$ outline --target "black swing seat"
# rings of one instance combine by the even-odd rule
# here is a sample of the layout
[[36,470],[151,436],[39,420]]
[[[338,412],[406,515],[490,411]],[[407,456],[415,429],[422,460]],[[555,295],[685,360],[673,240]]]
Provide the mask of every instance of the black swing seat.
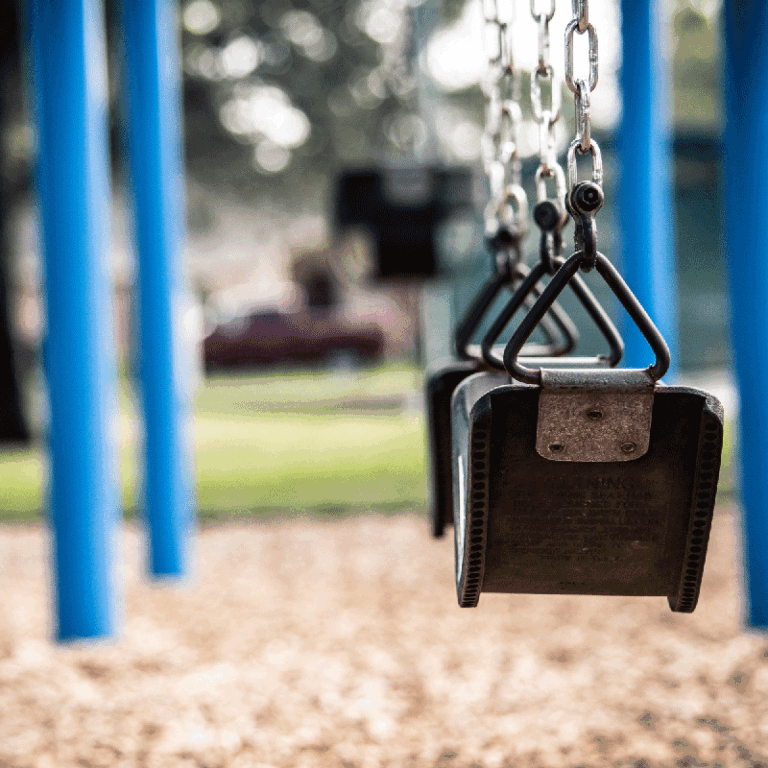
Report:
[[[432,537],[443,537],[445,528],[454,524],[451,410],[451,398],[456,387],[469,376],[482,371],[503,370],[503,361],[494,344],[516,311],[531,299],[538,299],[542,293],[538,282],[547,274],[543,261],[532,270],[518,262],[507,276],[497,273],[481,290],[457,329],[455,341],[456,351],[464,360],[440,362],[427,373],[425,391],[430,461],[430,520]],[[541,356],[551,359],[571,352],[578,339],[578,332],[567,314],[553,301],[538,320],[547,342],[542,345],[526,344],[521,352],[531,359]],[[591,359],[591,364],[614,366],[619,362],[623,353],[623,342],[618,332],[595,297],[581,279],[574,277],[571,281],[571,288],[589,316],[593,319],[607,342],[610,352],[607,357]],[[500,315],[492,325],[481,346],[470,345],[469,341],[501,289],[510,286],[515,288]],[[557,342],[559,334],[566,343]]]
[[437,538],[444,536],[445,525],[453,525],[453,490],[451,480],[453,461],[451,451],[451,430],[450,426],[451,398],[457,386],[468,377],[486,369],[483,364],[476,360],[448,361],[440,361],[432,371],[428,372],[425,382],[425,389],[427,432],[430,448],[429,488],[431,536]]
[[[446,525],[453,525],[452,505],[450,404],[453,391],[459,383],[472,374],[494,367],[503,368],[500,355],[498,361],[485,362],[480,345],[470,344],[470,340],[497,297],[505,289],[512,289],[511,302],[518,307],[541,295],[537,285],[542,271],[531,271],[523,263],[515,263],[506,271],[498,272],[489,279],[472,302],[456,331],[454,345],[460,360],[441,360],[430,367],[425,379],[425,394],[430,461],[430,523],[432,536],[437,539],[443,536]],[[572,350],[578,339],[578,332],[567,314],[556,304],[542,318],[541,326],[546,343],[526,345],[525,355],[533,356],[555,356],[565,354]],[[590,293],[584,300],[588,302],[597,303]]]
[[457,360],[448,359],[439,361],[429,369],[425,378],[426,427],[429,444],[429,487],[431,536],[438,539],[444,535],[446,526],[454,525],[453,484],[452,478],[454,465],[452,451],[452,429],[451,425],[452,397],[458,385],[475,374],[483,372],[492,380],[501,384],[510,382],[508,374],[488,369],[488,365],[478,360]]
[[[581,386],[543,386],[515,383],[506,375],[477,374],[466,379],[456,388],[452,401],[453,461],[457,591],[460,606],[476,607],[481,592],[552,594],[666,596],[673,611],[692,612],[697,603],[715,500],[723,435],[723,410],[716,398],[693,388],[658,385],[615,396],[612,376],[646,374],[642,371],[570,372]],[[584,377],[593,383],[583,387]]]

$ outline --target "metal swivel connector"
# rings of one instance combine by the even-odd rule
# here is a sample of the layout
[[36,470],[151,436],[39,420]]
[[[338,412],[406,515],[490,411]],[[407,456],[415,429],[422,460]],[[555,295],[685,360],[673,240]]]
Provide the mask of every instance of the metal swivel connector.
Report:
[[601,186],[593,181],[583,181],[574,186],[570,194],[566,199],[568,211],[574,219],[576,227],[576,247],[583,252],[582,270],[587,272],[595,267],[597,255],[597,231],[594,217],[604,203],[604,196]]

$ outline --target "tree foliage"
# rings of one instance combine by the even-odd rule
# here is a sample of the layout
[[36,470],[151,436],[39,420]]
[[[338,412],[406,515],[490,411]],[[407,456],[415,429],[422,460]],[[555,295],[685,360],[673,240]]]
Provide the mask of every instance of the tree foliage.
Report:
[[190,172],[199,178],[231,186],[243,192],[301,199],[315,194],[336,162],[365,162],[384,141],[388,115],[402,106],[413,86],[406,83],[399,94],[395,92],[385,53],[386,47],[396,44],[404,14],[391,2],[340,3],[335,0],[221,0],[191,0],[182,7],[187,152]]

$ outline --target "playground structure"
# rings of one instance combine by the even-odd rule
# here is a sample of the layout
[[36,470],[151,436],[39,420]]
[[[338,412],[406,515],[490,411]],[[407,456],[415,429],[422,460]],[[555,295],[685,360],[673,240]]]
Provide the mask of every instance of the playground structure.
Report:
[[[33,0],[29,9],[37,129],[40,140],[38,183],[46,280],[47,332],[46,376],[50,395],[50,510],[54,539],[56,637],[60,640],[106,636],[115,632],[112,542],[119,517],[115,449],[110,433],[117,402],[115,354],[111,344],[108,267],[110,191],[107,133],[106,55],[102,4],[88,0]],[[179,578],[187,572],[187,548],[193,517],[193,493],[188,425],[191,393],[181,349],[181,258],[184,230],[180,76],[175,3],[163,1],[121,4],[121,25],[125,55],[126,128],[139,278],[140,385],[145,427],[143,508],[149,537],[148,570],[153,578]]]
[[[63,640],[110,635],[115,629],[111,542],[118,517],[113,446],[109,432],[116,399],[113,354],[109,341],[106,209],[109,197],[102,9],[96,0],[32,0],[29,16],[40,154],[38,179],[45,258],[48,325],[46,372],[51,402],[51,460],[50,505],[54,536],[57,638]],[[127,104],[126,119],[140,284],[141,386],[146,434],[144,507],[149,539],[149,573],[156,578],[181,577],[187,572],[187,547],[193,508],[189,447],[186,438],[190,392],[184,381],[178,321],[183,233],[179,54],[174,31],[176,6],[168,0],[122,6]],[[726,230],[733,305],[734,344],[741,395],[742,454],[749,593],[749,623],[768,627],[768,574],[764,565],[768,487],[758,464],[762,437],[768,430],[768,411],[761,398],[764,363],[768,358],[762,317],[767,277],[758,249],[760,200],[768,199],[756,149],[767,135],[761,110],[766,88],[761,81],[765,11],[760,4],[727,2],[725,15],[727,124],[725,178],[730,206]],[[671,232],[668,87],[661,29],[664,2],[623,0],[623,83],[627,98],[621,130],[621,220],[625,228],[623,263],[627,280],[675,352],[674,265]],[[647,354],[641,338],[627,333],[627,364],[641,368]]]

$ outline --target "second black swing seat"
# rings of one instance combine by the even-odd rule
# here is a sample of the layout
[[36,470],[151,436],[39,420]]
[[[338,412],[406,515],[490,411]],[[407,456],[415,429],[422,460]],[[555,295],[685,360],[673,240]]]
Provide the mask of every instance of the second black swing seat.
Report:
[[[497,297],[505,290],[512,290],[511,304],[520,307],[540,295],[538,266],[534,271],[535,280],[530,269],[518,259],[509,257],[508,253],[501,251],[495,254],[495,271],[478,293],[455,332],[454,345],[460,360],[442,361],[427,373],[425,389],[428,434],[429,438],[431,499],[430,520],[432,537],[439,538],[444,534],[445,525],[453,525],[451,433],[450,420],[452,395],[459,384],[473,374],[495,368],[503,371],[503,363],[487,363],[482,359],[480,346],[471,344],[472,338]],[[556,303],[543,316],[541,327],[547,342],[540,345],[527,344],[522,353],[528,356],[557,356],[566,354],[574,348],[578,340],[578,331],[566,313]]]
[[[453,438],[456,580],[459,605],[476,606],[481,592],[666,596],[672,611],[692,612],[697,603],[716,494],[723,434],[723,411],[713,396],[695,389],[657,384],[669,367],[669,351],[655,326],[609,261],[598,252],[592,265],[582,251],[574,254],[555,275],[509,341],[502,359],[516,383],[499,384],[499,377],[473,375],[457,387],[453,400]],[[526,367],[518,353],[543,315],[580,268],[595,266],[647,339],[657,360],[646,370],[559,370]]]
[[[456,332],[456,350],[467,359],[442,366],[428,376],[426,385],[428,429],[431,465],[431,501],[430,516],[433,537],[442,537],[446,525],[454,523],[453,477],[455,469],[452,450],[451,402],[457,387],[469,377],[480,372],[495,385],[510,383],[510,379],[504,370],[503,362],[494,344],[517,311],[531,300],[539,298],[541,291],[541,280],[564,263],[560,258],[549,260],[543,257],[532,270],[518,263],[519,284],[491,327],[479,347],[469,346],[469,341],[500,289],[493,289],[493,279],[485,286]],[[623,342],[617,330],[594,295],[580,277],[576,276],[570,283],[571,290],[593,320],[608,344],[608,356],[588,359],[591,364],[613,367],[618,364],[623,354]],[[572,351],[578,339],[578,331],[562,308],[553,302],[542,316],[541,325],[547,337],[552,338],[551,325],[559,328],[567,343],[560,346],[552,344],[540,346],[526,344],[521,352],[537,363],[552,361]]]

